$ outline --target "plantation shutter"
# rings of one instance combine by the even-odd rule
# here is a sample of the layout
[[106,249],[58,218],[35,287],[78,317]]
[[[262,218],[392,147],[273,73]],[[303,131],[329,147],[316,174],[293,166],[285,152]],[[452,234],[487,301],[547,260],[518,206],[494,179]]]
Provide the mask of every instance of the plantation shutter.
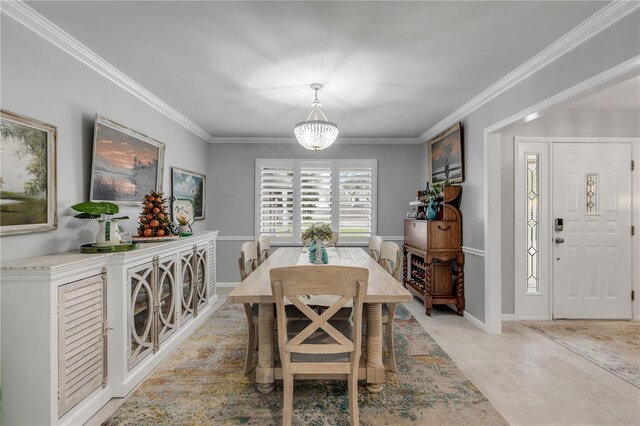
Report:
[[332,166],[330,162],[326,162],[323,164],[315,164],[303,163],[300,167],[300,234],[310,226],[318,223],[331,225],[332,221]]
[[370,236],[376,233],[377,160],[304,160],[258,159],[256,163],[256,211],[255,236],[269,236],[274,244],[300,244],[302,232],[314,224],[329,224],[335,232],[339,232],[339,243],[366,244]]
[[374,194],[375,182],[374,169],[375,165],[371,162],[364,162],[360,164],[349,164],[341,165],[339,173],[339,197],[338,230],[341,239],[346,238],[352,240],[364,240],[373,235],[375,205]]
[[259,165],[259,202],[258,235],[266,235],[276,240],[287,241],[292,241],[294,230],[294,171],[293,164],[268,164],[264,163]]

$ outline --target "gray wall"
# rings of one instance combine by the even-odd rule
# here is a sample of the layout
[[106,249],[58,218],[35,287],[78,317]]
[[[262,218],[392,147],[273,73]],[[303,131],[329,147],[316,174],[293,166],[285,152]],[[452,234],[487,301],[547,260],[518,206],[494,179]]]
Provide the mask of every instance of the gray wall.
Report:
[[315,152],[308,151],[297,144],[213,144],[209,150],[209,167],[210,171],[208,213],[212,229],[219,229],[221,238],[218,244],[218,267],[217,278],[219,282],[239,282],[237,263],[241,241],[225,241],[223,237],[253,237],[255,226],[255,159],[262,158],[304,159],[350,159],[361,158],[378,160],[378,210],[377,214],[378,234],[384,236],[403,236],[403,219],[409,209],[408,203],[415,198],[416,191],[420,188],[423,170],[423,145],[408,145],[354,144],[341,145],[337,141],[335,145],[323,151]]
[[[640,12],[635,12],[585,42],[468,115],[462,120],[465,128],[465,178],[461,209],[463,217],[463,245],[483,251],[485,246],[484,237],[484,129],[491,125],[531,106],[640,54]],[[484,269],[473,263],[468,263],[465,269],[465,285],[467,296],[466,311],[478,319],[484,322]]]
[[[58,129],[58,160],[57,203],[59,219],[58,229],[49,232],[4,236],[0,237],[2,261],[6,261],[77,249],[79,245],[94,241],[99,226],[93,221],[84,221],[72,218],[71,205],[88,199],[92,156],[94,115],[98,113],[158,140],[166,144],[163,190],[170,193],[170,167],[175,166],[206,173],[208,144],[80,62],[3,14],[1,18],[1,92],[0,103],[3,109],[55,125]],[[135,228],[139,211],[137,207],[120,209],[133,219],[126,221],[127,228]],[[196,229],[205,230],[205,220],[195,224]]]
[[501,156],[502,224],[502,312],[506,314],[514,314],[514,183],[515,137],[548,137],[640,137],[640,112],[636,110],[594,110],[564,109],[543,116],[531,122],[513,125],[501,132]]

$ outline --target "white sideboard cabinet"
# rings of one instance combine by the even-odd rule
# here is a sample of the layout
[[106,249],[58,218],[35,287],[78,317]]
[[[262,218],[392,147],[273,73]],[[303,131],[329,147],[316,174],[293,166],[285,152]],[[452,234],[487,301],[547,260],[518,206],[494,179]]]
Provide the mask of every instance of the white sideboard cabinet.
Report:
[[84,254],[72,252],[4,263],[1,269],[2,286],[1,311],[2,424],[13,425],[82,425],[113,397],[124,397],[208,317],[217,298],[215,284],[216,230],[169,242],[144,244],[136,251],[111,254]]

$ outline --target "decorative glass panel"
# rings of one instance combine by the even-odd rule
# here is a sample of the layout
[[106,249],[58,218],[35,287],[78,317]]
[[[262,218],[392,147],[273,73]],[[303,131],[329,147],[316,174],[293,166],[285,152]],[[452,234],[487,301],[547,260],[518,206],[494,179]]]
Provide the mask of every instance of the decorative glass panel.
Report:
[[526,154],[526,159],[527,175],[526,179],[527,191],[526,209],[527,217],[527,231],[526,242],[527,250],[526,254],[527,258],[527,269],[526,294],[540,294],[539,271],[539,222],[540,218],[539,193],[539,185],[540,179],[539,175],[540,159],[539,154]]
[[598,196],[597,190],[598,182],[598,175],[595,173],[588,173],[586,176],[586,213],[597,214],[598,212],[598,204],[597,200]]

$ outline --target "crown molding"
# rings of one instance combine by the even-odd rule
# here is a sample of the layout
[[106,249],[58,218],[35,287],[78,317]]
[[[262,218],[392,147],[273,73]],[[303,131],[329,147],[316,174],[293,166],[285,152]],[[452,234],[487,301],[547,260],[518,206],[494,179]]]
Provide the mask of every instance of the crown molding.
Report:
[[640,8],[640,2],[636,1],[614,0],[550,45],[456,110],[418,137],[421,142],[427,141],[446,129],[452,124],[461,120],[472,112],[530,76],[557,59],[626,16]]
[[100,74],[115,84],[132,94],[145,103],[166,116],[205,141],[210,142],[211,135],[192,121],[136,82],[48,19],[20,0],[2,0],[1,12],[16,21]]
[[[295,137],[217,137],[213,136],[112,65],[62,29],[20,0],[2,0],[0,12],[13,19],[100,74],[200,138],[211,143],[295,143]],[[533,57],[453,112],[418,137],[410,138],[339,138],[337,142],[345,144],[418,144],[428,140],[507,90],[621,19],[640,8],[640,1],[614,0],[606,6]]]
[[[277,144],[289,144],[298,143],[294,137],[219,137],[213,136],[209,142],[217,144],[259,143],[262,144],[268,143]],[[342,144],[418,144],[422,141],[418,138],[378,138],[374,137],[370,138],[340,138],[339,136],[335,143]]]

